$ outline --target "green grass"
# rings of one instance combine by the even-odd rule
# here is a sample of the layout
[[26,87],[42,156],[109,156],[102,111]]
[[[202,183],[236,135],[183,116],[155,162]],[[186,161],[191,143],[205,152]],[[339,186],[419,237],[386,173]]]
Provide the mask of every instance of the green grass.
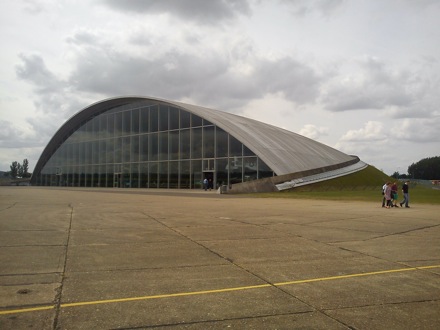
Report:
[[[347,201],[345,200],[376,202],[381,203],[382,200],[381,189],[384,183],[389,181],[392,182],[396,180],[369,165],[366,169],[346,176],[313,184],[295,188],[291,190],[282,192],[253,194],[254,197],[269,198],[311,199]],[[410,182],[410,205],[415,203],[419,204],[423,203],[440,205],[440,190],[430,187]],[[399,200],[403,199],[401,191],[402,183],[398,181],[399,191]]]

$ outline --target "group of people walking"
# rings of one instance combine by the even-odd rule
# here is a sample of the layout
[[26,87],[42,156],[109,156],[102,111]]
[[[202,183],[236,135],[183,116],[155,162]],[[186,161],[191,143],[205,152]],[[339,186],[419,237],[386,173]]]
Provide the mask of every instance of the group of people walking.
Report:
[[[396,182],[390,183],[392,182],[387,182],[382,188],[382,193],[383,197],[382,202],[382,207],[389,208],[394,207],[398,207],[398,186]],[[403,199],[399,204],[402,208],[404,204],[406,208],[409,208],[409,181],[405,181],[402,187]]]

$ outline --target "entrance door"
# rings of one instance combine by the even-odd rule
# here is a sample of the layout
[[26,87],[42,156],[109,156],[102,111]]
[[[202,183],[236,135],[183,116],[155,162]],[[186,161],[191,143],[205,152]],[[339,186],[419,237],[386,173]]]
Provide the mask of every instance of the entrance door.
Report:
[[204,171],[203,174],[203,181],[206,178],[208,181],[208,189],[214,189],[215,185],[214,180],[215,182],[215,178],[214,171]]
[[215,159],[213,158],[206,158],[204,159],[203,160],[203,179],[207,178],[208,180],[209,189],[215,189],[216,185],[215,168]]
[[113,187],[115,188],[117,188],[121,187],[121,173],[114,173],[113,180]]
[[118,188],[122,187],[122,164],[114,164],[113,173],[113,186],[114,188]]

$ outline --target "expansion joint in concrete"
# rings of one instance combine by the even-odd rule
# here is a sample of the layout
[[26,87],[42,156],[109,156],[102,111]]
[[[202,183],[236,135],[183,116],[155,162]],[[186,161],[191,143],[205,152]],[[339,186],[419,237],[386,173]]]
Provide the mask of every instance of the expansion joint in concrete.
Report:
[[58,322],[61,309],[61,305],[63,289],[66,272],[67,266],[68,254],[71,232],[73,219],[73,215],[74,211],[73,206],[69,203],[70,213],[69,226],[68,226],[66,243],[64,253],[64,259],[60,285],[57,290],[57,293],[54,300],[55,306],[55,314],[53,324],[53,329],[58,330],[59,328]]

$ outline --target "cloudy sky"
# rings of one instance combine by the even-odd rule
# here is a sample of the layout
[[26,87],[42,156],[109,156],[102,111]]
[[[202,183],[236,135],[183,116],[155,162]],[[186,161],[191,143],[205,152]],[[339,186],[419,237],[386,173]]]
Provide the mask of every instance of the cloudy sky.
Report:
[[151,96],[200,105],[252,118],[302,134],[347,153],[357,155],[364,161],[391,175],[395,171],[406,173],[408,166],[425,157],[440,156],[440,0],[141,0],[0,0],[0,143],[0,170],[9,170],[10,163],[28,158],[31,172],[43,149],[60,126],[74,114],[88,105],[106,98],[127,95]]

